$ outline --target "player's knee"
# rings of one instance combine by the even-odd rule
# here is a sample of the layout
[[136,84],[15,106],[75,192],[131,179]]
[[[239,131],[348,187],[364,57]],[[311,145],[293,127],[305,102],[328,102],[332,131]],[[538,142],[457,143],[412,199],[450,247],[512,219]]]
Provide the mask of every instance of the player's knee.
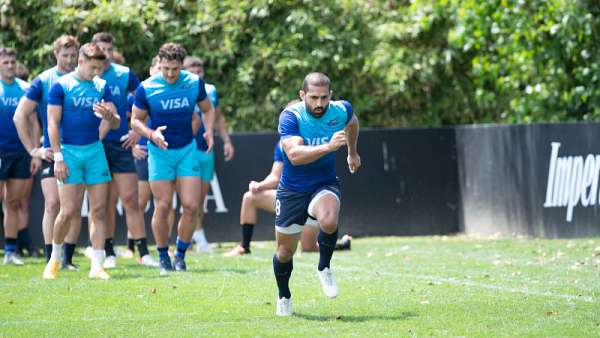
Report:
[[104,205],[99,205],[95,206],[90,206],[90,209],[91,213],[96,220],[101,219],[105,219],[106,215],[106,209]]
[[188,215],[193,215],[197,214],[199,208],[198,207],[197,203],[195,203],[192,201],[182,201],[182,205],[183,213],[190,214]]
[[281,262],[287,262],[291,260],[294,254],[294,253],[293,249],[285,247],[286,246],[279,246],[277,249],[277,259]]
[[22,206],[21,199],[9,198],[8,195],[5,201],[6,205],[6,208],[14,211],[18,211]]
[[139,209],[140,209],[139,204],[138,197],[137,195],[132,193],[128,193],[128,194],[122,197],[122,202],[126,210],[130,210],[135,211]]
[[318,220],[319,223],[321,228],[327,232],[334,232],[337,227],[337,222],[338,220],[337,213],[328,211],[321,213],[323,214],[318,216],[320,216]]
[[72,206],[61,206],[59,207],[60,215],[63,217],[68,219],[72,219],[76,214],[76,212],[78,212],[77,208],[76,208]]
[[155,210],[156,210],[163,213],[168,213],[170,208],[171,204],[170,200],[160,199],[154,201],[155,206]]

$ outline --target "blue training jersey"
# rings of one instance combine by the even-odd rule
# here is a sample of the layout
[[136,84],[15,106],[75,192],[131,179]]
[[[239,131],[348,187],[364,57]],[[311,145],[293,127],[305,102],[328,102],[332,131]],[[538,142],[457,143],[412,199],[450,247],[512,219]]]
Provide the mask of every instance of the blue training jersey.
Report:
[[48,104],[53,105],[62,106],[62,114],[60,128],[61,144],[81,145],[85,145],[93,143],[99,140],[99,127],[101,119],[96,116],[93,111],[93,105],[102,101],[113,102],[113,99],[105,80],[95,76],[91,81],[85,81],[81,80],[77,77],[75,72],[71,72],[58,80],[50,89]]
[[106,70],[101,77],[106,81],[109,88],[119,115],[120,115],[121,121],[119,128],[111,130],[108,132],[104,140],[117,142],[121,140],[122,137],[128,133],[128,124],[129,120],[126,114],[131,111],[128,105],[128,94],[136,90],[140,83],[139,79],[131,69],[127,67],[113,63]]
[[[208,150],[208,145],[204,139],[203,135],[206,130],[201,118],[201,124],[195,136],[197,144],[197,149],[204,151]],[[219,103],[218,99],[217,90],[215,86],[211,84],[206,83],[205,86],[206,93],[214,108],[217,108]],[[195,107],[195,112],[199,115],[200,119],[202,113],[197,105]]]
[[31,100],[37,102],[37,109],[39,120],[41,121],[43,133],[43,146],[47,148],[50,147],[50,143],[48,135],[47,110],[49,90],[59,78],[63,76],[64,74],[58,71],[58,67],[56,66],[44,71],[35,78],[26,93],[26,97]]
[[204,82],[198,76],[187,71],[181,71],[178,80],[172,84],[167,83],[160,72],[143,81],[137,89],[134,105],[138,108],[147,111],[150,117],[150,128],[155,129],[161,126],[167,126],[167,128],[162,132],[169,149],[177,149],[185,146],[192,142],[194,136],[192,130],[192,115],[197,102],[203,101],[207,96]]
[[28,83],[16,77],[13,82],[10,84],[0,80],[0,151],[14,152],[15,151],[26,151],[20,141],[13,119],[15,111],[20,99],[25,93],[28,87]]
[[277,142],[274,148],[273,161],[274,162],[282,162],[284,161],[282,147],[281,142]]
[[[325,114],[319,118],[315,118],[306,109],[305,103],[301,101],[285,109],[280,115],[278,131],[282,140],[288,137],[301,136],[305,146],[316,146],[327,143],[335,132],[343,130],[353,117],[352,105],[347,101],[330,101],[329,105]],[[330,153],[311,163],[296,166],[291,163],[284,151],[284,165],[280,183],[284,188],[301,192],[308,192],[320,187],[337,181],[335,170],[335,152]]]

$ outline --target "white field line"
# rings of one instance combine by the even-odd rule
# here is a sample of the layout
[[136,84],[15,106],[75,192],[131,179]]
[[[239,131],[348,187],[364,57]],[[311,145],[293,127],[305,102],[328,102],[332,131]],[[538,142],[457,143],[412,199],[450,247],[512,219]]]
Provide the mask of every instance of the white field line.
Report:
[[[406,277],[438,283],[444,283],[452,285],[477,287],[490,290],[494,290],[509,293],[518,293],[531,296],[538,296],[563,299],[571,301],[581,301],[589,303],[595,303],[594,297],[588,296],[583,296],[550,292],[546,291],[538,291],[520,288],[508,287],[500,285],[477,282],[469,280],[452,277],[443,277],[434,275],[418,274],[407,272],[395,273],[397,272],[385,272],[374,270],[341,267],[338,265],[333,268],[333,271],[339,271],[345,273],[361,273],[370,272],[385,276],[397,278]],[[310,268],[314,269],[317,265],[306,263],[294,262],[294,266],[300,266],[306,268]],[[258,257],[252,256],[251,259],[259,261]],[[357,266],[356,261],[348,263]]]

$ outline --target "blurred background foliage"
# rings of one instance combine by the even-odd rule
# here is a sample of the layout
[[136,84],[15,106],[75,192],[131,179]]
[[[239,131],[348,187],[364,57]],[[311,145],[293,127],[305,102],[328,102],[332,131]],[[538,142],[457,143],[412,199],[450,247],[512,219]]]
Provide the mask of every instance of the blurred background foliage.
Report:
[[600,119],[600,55],[599,50],[600,6],[593,0],[420,0],[404,1],[342,0],[332,1],[252,0],[161,1],[147,0],[82,1],[0,0],[0,44],[18,48],[21,60],[36,74],[54,64],[51,42],[62,33],[77,35],[81,42],[87,42],[96,31],[109,31],[116,37],[116,48],[124,54],[126,61],[142,78],[146,77],[150,61],[162,43],[172,41],[182,43],[190,53],[202,57],[206,63],[206,80],[218,87],[222,109],[235,131],[275,130],[279,112],[288,101],[296,98],[305,74],[311,71],[321,71],[332,77],[334,98],[344,98],[351,101],[364,126],[377,127],[405,126],[418,127],[490,122],[505,123],[596,121]]

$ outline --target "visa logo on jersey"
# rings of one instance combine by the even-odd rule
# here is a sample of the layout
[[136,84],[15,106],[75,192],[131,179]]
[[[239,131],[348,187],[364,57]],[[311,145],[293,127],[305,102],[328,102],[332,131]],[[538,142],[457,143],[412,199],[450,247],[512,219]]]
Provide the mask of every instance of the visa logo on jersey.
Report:
[[94,97],[74,97],[72,98],[73,104],[74,106],[78,108],[91,108],[92,106],[100,101],[98,98]]
[[329,137],[320,137],[315,138],[305,138],[304,140],[306,144],[307,145],[311,146],[315,146],[325,144],[329,142]]
[[189,107],[190,105],[189,101],[187,97],[182,97],[184,98],[175,98],[163,100],[160,100],[161,106],[163,110],[179,109],[182,108]]
[[110,91],[112,96],[119,96],[121,95],[120,88],[117,86],[109,86]]
[[18,104],[20,98],[16,97],[3,97],[1,98],[0,99],[1,101],[3,106],[14,107],[16,107]]

